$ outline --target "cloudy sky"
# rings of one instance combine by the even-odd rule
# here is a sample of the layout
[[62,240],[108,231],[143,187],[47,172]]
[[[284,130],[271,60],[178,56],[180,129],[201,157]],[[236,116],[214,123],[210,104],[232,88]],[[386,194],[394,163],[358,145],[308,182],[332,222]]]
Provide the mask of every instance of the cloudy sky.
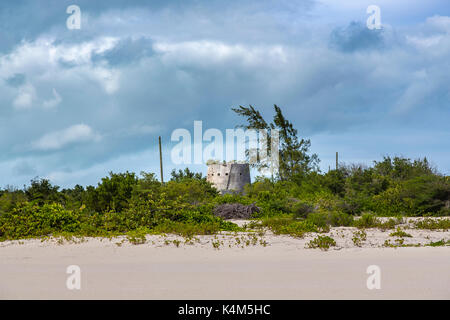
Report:
[[[370,164],[386,155],[400,155],[412,158],[427,156],[443,174],[450,174],[450,6],[447,0],[353,0],[343,1],[321,0],[180,0],[130,1],[2,0],[0,4],[0,186],[13,185],[21,187],[36,176],[50,178],[52,182],[64,187],[93,184],[110,171],[159,172],[157,147],[158,135],[162,135],[166,177],[172,168],[184,168],[171,162],[170,152],[176,143],[170,141],[172,131],[181,127],[193,131],[194,120],[203,120],[203,129],[214,128],[224,130],[242,122],[229,108],[241,105],[254,104],[270,121],[274,104],[278,104],[303,136],[311,139],[313,152],[319,155],[323,171],[334,163],[335,151],[340,152],[340,161]],[[366,25],[368,5],[380,6],[382,29],[369,30]],[[66,8],[74,4],[81,8],[81,29],[68,29]],[[193,169],[205,172],[206,167],[192,165]]]

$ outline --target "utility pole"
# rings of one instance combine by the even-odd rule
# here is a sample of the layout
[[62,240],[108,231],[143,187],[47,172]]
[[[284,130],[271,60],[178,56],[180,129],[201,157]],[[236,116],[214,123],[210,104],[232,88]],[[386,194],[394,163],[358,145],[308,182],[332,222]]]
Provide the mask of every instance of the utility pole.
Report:
[[161,181],[162,185],[164,183],[163,176],[163,170],[162,153],[161,140],[161,136],[159,136],[159,145],[160,161],[160,167]]
[[336,152],[336,170],[338,170],[338,152]]

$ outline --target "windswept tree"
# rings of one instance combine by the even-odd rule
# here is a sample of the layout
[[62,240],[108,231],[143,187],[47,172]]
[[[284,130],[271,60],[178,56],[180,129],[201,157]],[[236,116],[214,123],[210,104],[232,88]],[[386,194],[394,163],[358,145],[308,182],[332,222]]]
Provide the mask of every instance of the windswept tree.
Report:
[[[274,105],[275,114],[272,123],[266,122],[259,111],[255,109],[252,105],[248,107],[239,106],[238,108],[232,108],[233,111],[247,120],[247,124],[238,126],[246,129],[263,130],[267,131],[267,145],[272,145],[271,141],[274,137],[274,130],[277,130],[279,135],[279,144],[278,179],[283,180],[287,180],[296,177],[300,177],[310,172],[318,169],[319,157],[315,154],[309,154],[309,150],[311,143],[309,139],[298,138],[298,132],[290,121],[285,118],[280,108],[276,105]],[[267,163],[261,162],[252,165],[260,170],[267,166]]]

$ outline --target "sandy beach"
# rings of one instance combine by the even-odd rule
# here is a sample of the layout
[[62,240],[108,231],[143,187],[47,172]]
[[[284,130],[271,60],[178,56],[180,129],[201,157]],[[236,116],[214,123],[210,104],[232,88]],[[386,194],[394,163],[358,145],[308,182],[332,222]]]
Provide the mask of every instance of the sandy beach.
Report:
[[[7,241],[0,244],[0,299],[7,299],[450,299],[450,247],[410,247],[388,248],[381,245],[392,231],[367,230],[368,240],[360,247],[356,247],[349,240],[354,228],[334,228],[329,232],[336,240],[337,246],[327,251],[304,248],[307,241],[316,235],[309,235],[302,239],[275,235],[268,233],[253,243],[254,235],[242,234],[227,234],[215,236],[200,236],[187,244],[183,238],[172,236],[147,236],[146,244],[132,245],[123,237],[111,239],[90,238],[80,241],[42,240]],[[414,236],[411,241],[426,243],[434,240],[449,239],[449,232],[437,231],[409,230]],[[66,270],[69,265],[78,265],[81,271],[81,290],[69,290],[66,286],[67,275]],[[368,290],[366,283],[369,276],[366,271],[370,264],[379,266],[381,273],[381,289]],[[221,244],[218,248],[213,246],[213,242]]]

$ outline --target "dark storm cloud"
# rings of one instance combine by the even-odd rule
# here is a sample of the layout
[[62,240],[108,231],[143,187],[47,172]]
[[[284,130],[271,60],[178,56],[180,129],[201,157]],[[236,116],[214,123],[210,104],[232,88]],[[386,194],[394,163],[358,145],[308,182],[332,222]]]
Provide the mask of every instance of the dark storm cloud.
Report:
[[[1,2],[0,9],[2,39],[0,52],[0,184],[22,185],[35,175],[50,177],[55,183],[64,186],[80,183],[94,183],[109,171],[154,170],[158,166],[157,137],[163,136],[166,168],[174,167],[170,160],[170,134],[176,127],[192,130],[193,120],[202,120],[205,128],[231,129],[243,121],[230,111],[230,107],[253,104],[269,119],[273,116],[273,104],[278,104],[303,135],[317,137],[321,146],[312,145],[323,154],[341,148],[351,160],[364,154],[377,156],[394,149],[387,138],[377,139],[381,131],[387,137],[392,134],[400,142],[394,146],[402,154],[419,154],[409,139],[413,127],[415,142],[422,131],[428,139],[441,140],[447,127],[449,93],[450,29],[449,18],[444,16],[425,17],[414,25],[414,30],[388,26],[381,31],[369,30],[359,23],[314,24],[314,17],[308,17],[311,1],[151,1],[147,2],[105,1],[82,1],[77,3],[83,11],[82,30],[70,31],[65,26],[67,1],[43,2],[37,1]],[[450,146],[444,141],[423,149],[442,166],[450,166],[442,151]],[[332,15],[321,18],[332,21]],[[332,142],[331,148],[326,142],[329,137]]]

